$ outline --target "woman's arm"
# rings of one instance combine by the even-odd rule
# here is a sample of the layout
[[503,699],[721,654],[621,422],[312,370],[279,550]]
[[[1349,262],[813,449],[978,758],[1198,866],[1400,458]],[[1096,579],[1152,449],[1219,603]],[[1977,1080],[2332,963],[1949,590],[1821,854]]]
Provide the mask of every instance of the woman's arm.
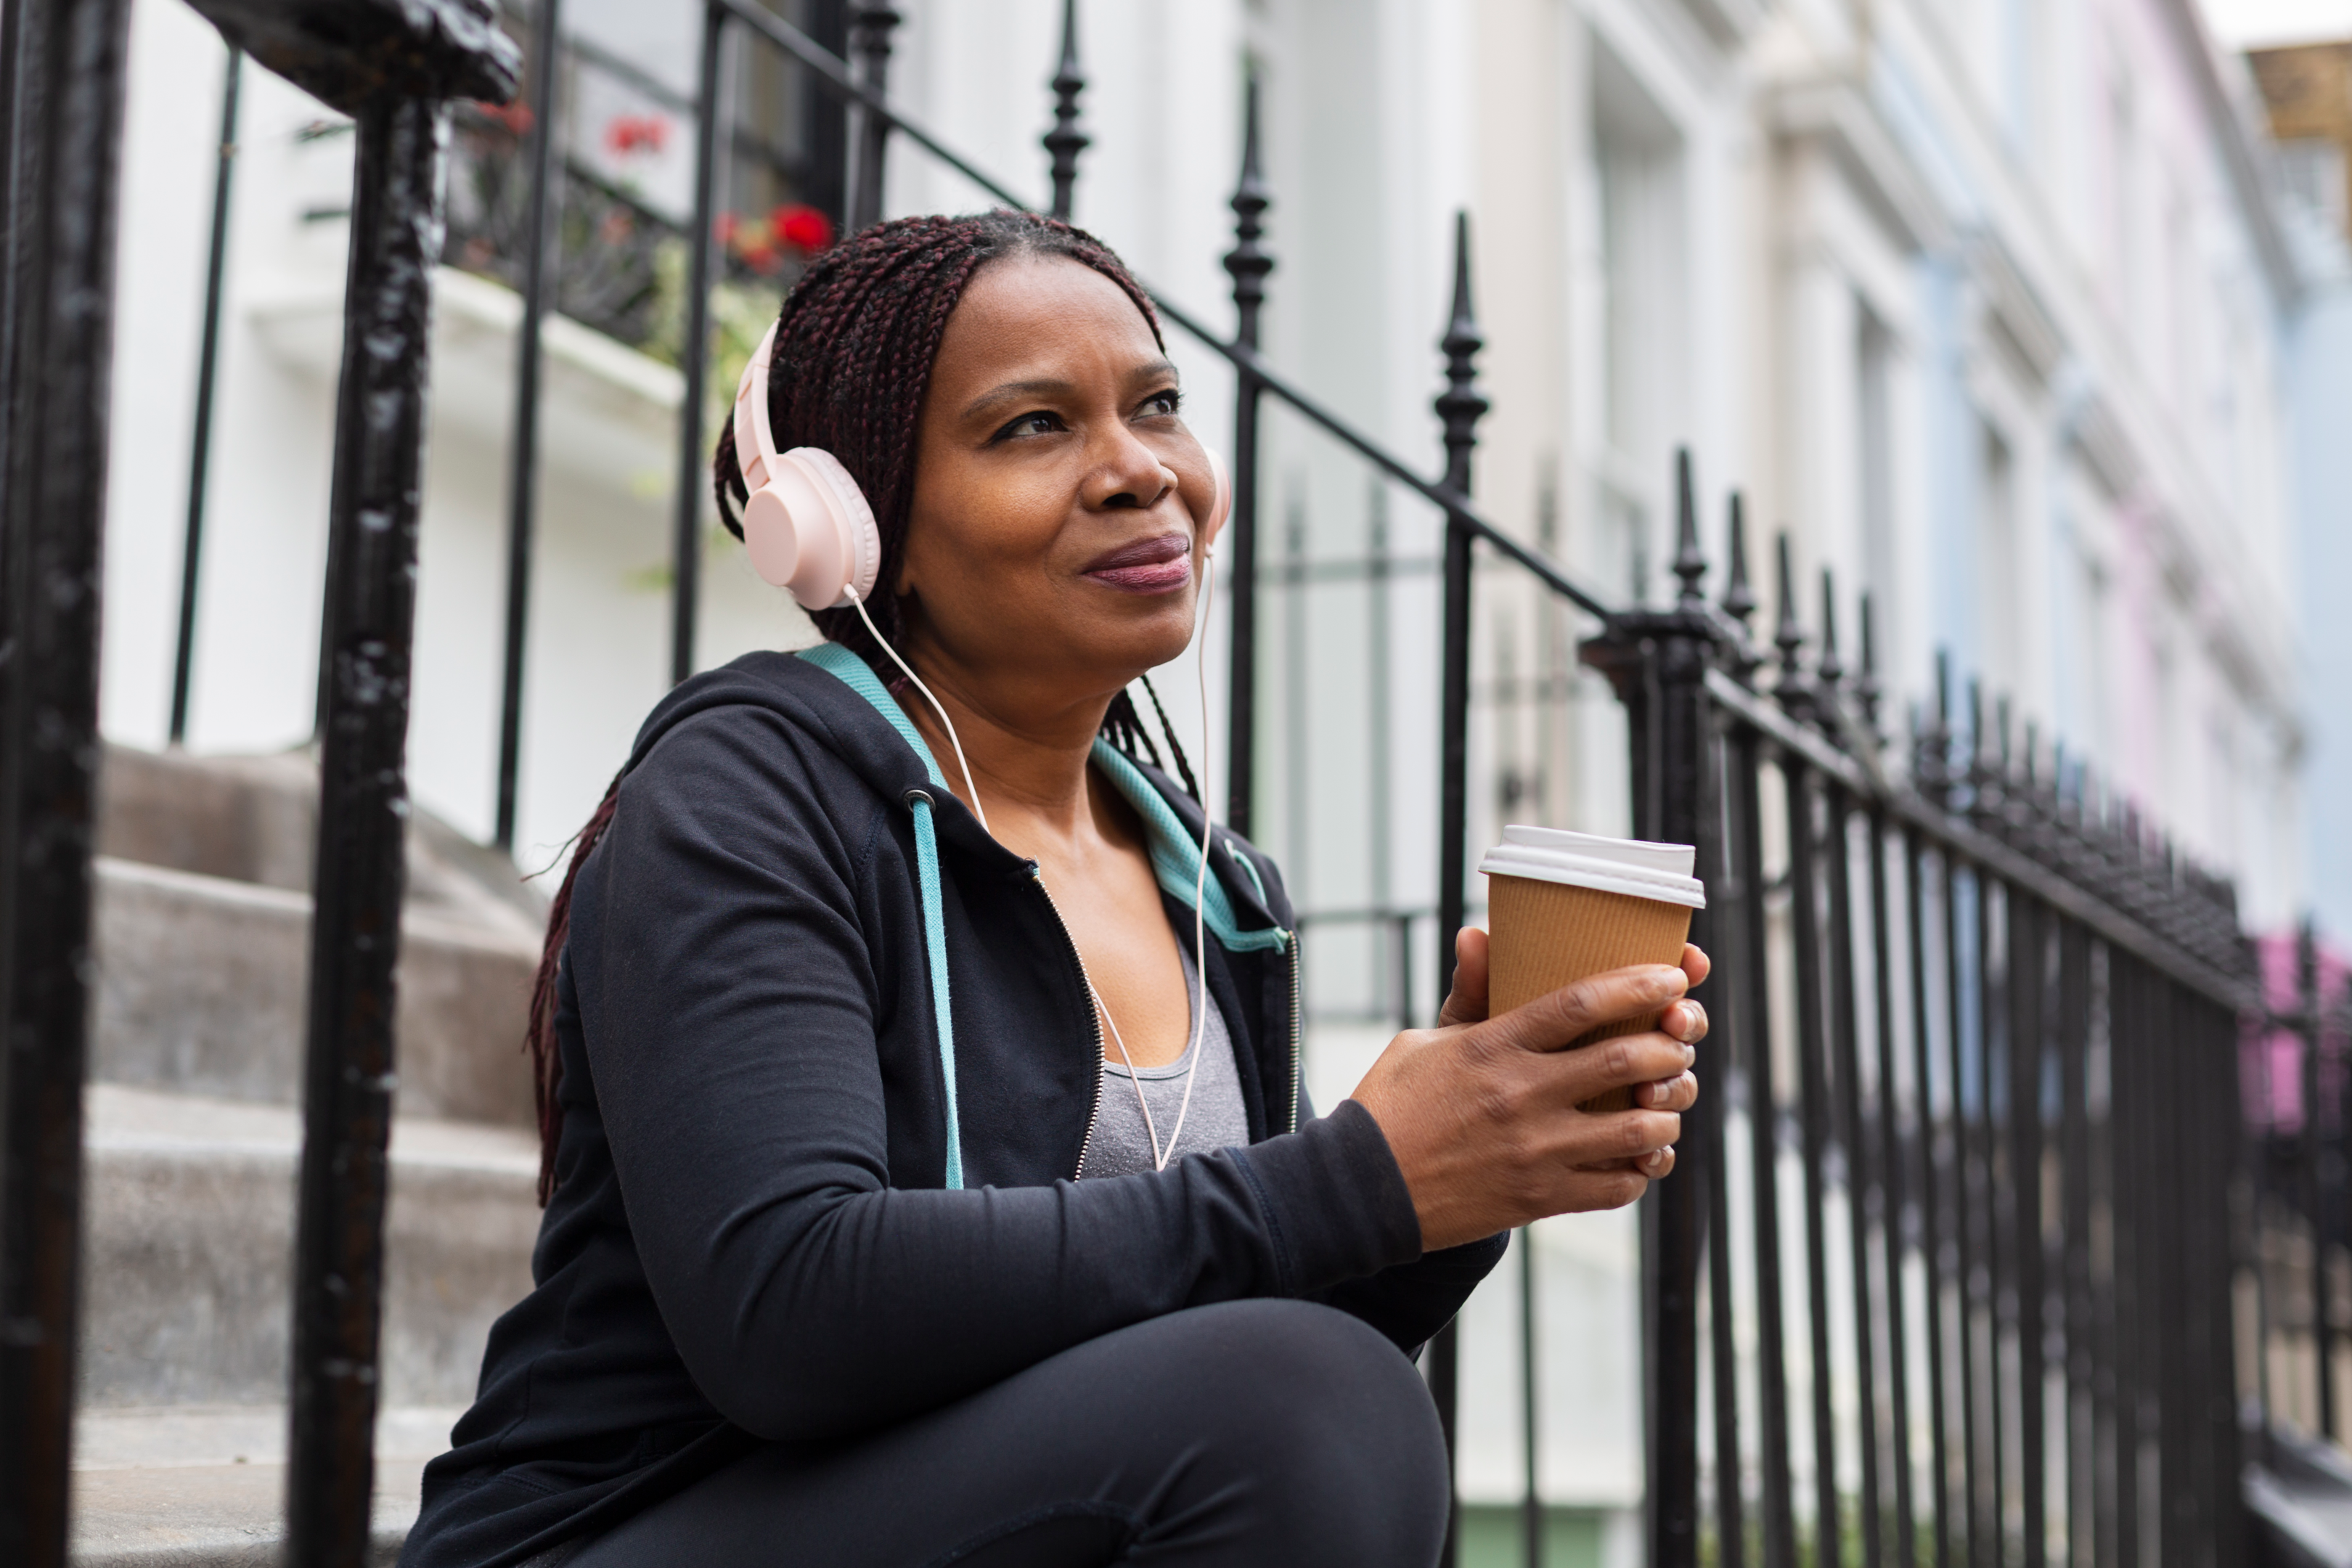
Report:
[[575,900],[571,955],[589,1063],[638,1254],[670,1335],[702,1392],[731,1420],[769,1439],[830,1437],[936,1406],[1109,1330],[1191,1305],[1259,1295],[1307,1295],[1419,1254],[1413,1202],[1375,1123],[1358,1107],[1256,1148],[1183,1162],[1167,1173],[1041,1187],[967,1192],[890,1188],[888,1109],[877,1039],[902,1006],[924,1011],[928,994],[916,974],[878,973],[868,933],[888,917],[860,881],[888,824],[885,810],[844,826],[817,798],[829,763],[772,713],[737,707],[682,722],[634,770]]
[[[941,1405],[1109,1330],[1192,1305],[1263,1295],[1313,1296],[1421,1257],[1425,1235],[1449,1246],[1491,1236],[1535,1214],[1629,1198],[1641,1180],[1613,1170],[1589,1194],[1542,1168],[1563,1159],[1612,1163],[1675,1136],[1671,1113],[1560,1114],[1609,1088],[1681,1071],[1687,1049],[1657,1035],[1537,1058],[1605,1019],[1659,1008],[1656,976],[1580,992],[1565,1005],[1402,1036],[1350,1101],[1293,1133],[1138,1175],[1042,1187],[950,1192],[889,1188],[889,1111],[877,1043],[900,1006],[926,1007],[919,973],[878,973],[868,934],[891,917],[860,878],[889,826],[887,807],[843,824],[820,796],[841,794],[829,754],[771,710],[738,706],[698,714],[668,732],[624,784],[615,819],[574,892],[571,955],[589,1064],[638,1255],[671,1338],[705,1395],[730,1420],[768,1439],[831,1438]],[[920,930],[909,927],[888,944],[918,952]]]

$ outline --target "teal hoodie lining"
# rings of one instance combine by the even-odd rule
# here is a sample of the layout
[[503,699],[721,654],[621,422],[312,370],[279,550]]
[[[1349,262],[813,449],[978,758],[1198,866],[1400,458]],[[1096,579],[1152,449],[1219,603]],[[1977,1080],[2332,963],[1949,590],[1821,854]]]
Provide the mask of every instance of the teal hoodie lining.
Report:
[[[1167,893],[1187,908],[1193,907],[1200,849],[1173,808],[1129,758],[1097,736],[1091,759],[1144,820],[1156,879]],[[865,660],[842,645],[827,642],[800,652],[799,657],[837,677],[867,700],[919,757],[932,784],[944,789],[947,784],[933,754],[904,710]],[[1278,927],[1243,931],[1226,889],[1213,875],[1207,880],[1202,915],[1207,928],[1229,952],[1286,951],[1291,933]],[[1246,858],[1228,847],[1228,856],[1239,863],[1264,900],[1264,883]]]

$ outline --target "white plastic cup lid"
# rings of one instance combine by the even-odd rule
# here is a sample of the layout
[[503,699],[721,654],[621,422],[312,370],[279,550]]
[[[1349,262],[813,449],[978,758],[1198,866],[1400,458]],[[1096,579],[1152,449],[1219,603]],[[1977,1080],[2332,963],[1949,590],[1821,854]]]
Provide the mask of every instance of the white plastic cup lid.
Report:
[[1707,905],[1703,884],[1695,877],[1696,847],[1617,838],[1531,826],[1507,826],[1501,842],[1487,853],[1477,868],[1486,875],[1518,877],[1704,909]]

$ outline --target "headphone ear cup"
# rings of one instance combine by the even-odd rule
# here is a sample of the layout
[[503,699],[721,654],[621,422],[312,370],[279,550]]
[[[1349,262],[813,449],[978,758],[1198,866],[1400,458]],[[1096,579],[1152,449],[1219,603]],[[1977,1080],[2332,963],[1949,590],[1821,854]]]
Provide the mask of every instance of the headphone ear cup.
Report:
[[802,447],[783,454],[785,462],[801,467],[824,498],[838,549],[839,571],[821,583],[811,580],[811,594],[830,589],[829,596],[821,604],[794,589],[803,604],[812,608],[846,606],[853,588],[858,601],[869,600],[876,587],[881,548],[877,527],[868,502],[854,478],[833,454],[820,447]]
[[779,587],[790,587],[801,565],[803,552],[800,529],[783,485],[772,479],[751,492],[743,505],[742,524],[747,551],[751,565],[763,581]]
[[798,447],[779,456],[771,468],[771,478],[746,500],[743,516],[745,543],[755,572],[770,584],[786,588],[808,610],[847,606],[853,591],[859,601],[871,595],[878,572],[880,547],[877,529],[862,492],[837,459],[819,447]]

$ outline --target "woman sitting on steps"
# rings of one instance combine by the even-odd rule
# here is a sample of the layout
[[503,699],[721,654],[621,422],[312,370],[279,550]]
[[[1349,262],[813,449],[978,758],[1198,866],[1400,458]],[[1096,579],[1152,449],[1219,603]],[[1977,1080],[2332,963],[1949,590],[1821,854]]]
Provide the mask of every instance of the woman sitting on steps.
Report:
[[[1150,300],[1107,248],[1059,222],[1004,212],[881,224],[824,253],[792,291],[715,463],[730,527],[750,474],[753,563],[811,603],[826,643],[804,654],[755,653],[682,683],[657,706],[579,845],[554,910],[534,1027],[546,1151],[533,1289],[492,1331],[476,1403],[432,1467],[403,1562],[414,1568],[1203,1564],[1428,1568],[1444,1536],[1449,1489],[1436,1415],[1412,1359],[1501,1255],[1507,1230],[1549,1214],[1624,1205],[1668,1171],[1705,1014],[1682,995],[1706,962],[1615,972],[1487,1019],[1484,933],[1465,930],[1441,1026],[1400,1034],[1349,1098],[1318,1118],[1299,1083],[1297,943],[1280,875],[1265,856],[1205,820],[1186,759],[1164,773],[1127,689],[1190,644],[1222,509],[1215,462],[1188,430]],[[1664,1011],[1660,1030],[1561,1051],[1596,1026]],[[1638,1109],[1590,1115],[1578,1103],[1636,1084]]]

